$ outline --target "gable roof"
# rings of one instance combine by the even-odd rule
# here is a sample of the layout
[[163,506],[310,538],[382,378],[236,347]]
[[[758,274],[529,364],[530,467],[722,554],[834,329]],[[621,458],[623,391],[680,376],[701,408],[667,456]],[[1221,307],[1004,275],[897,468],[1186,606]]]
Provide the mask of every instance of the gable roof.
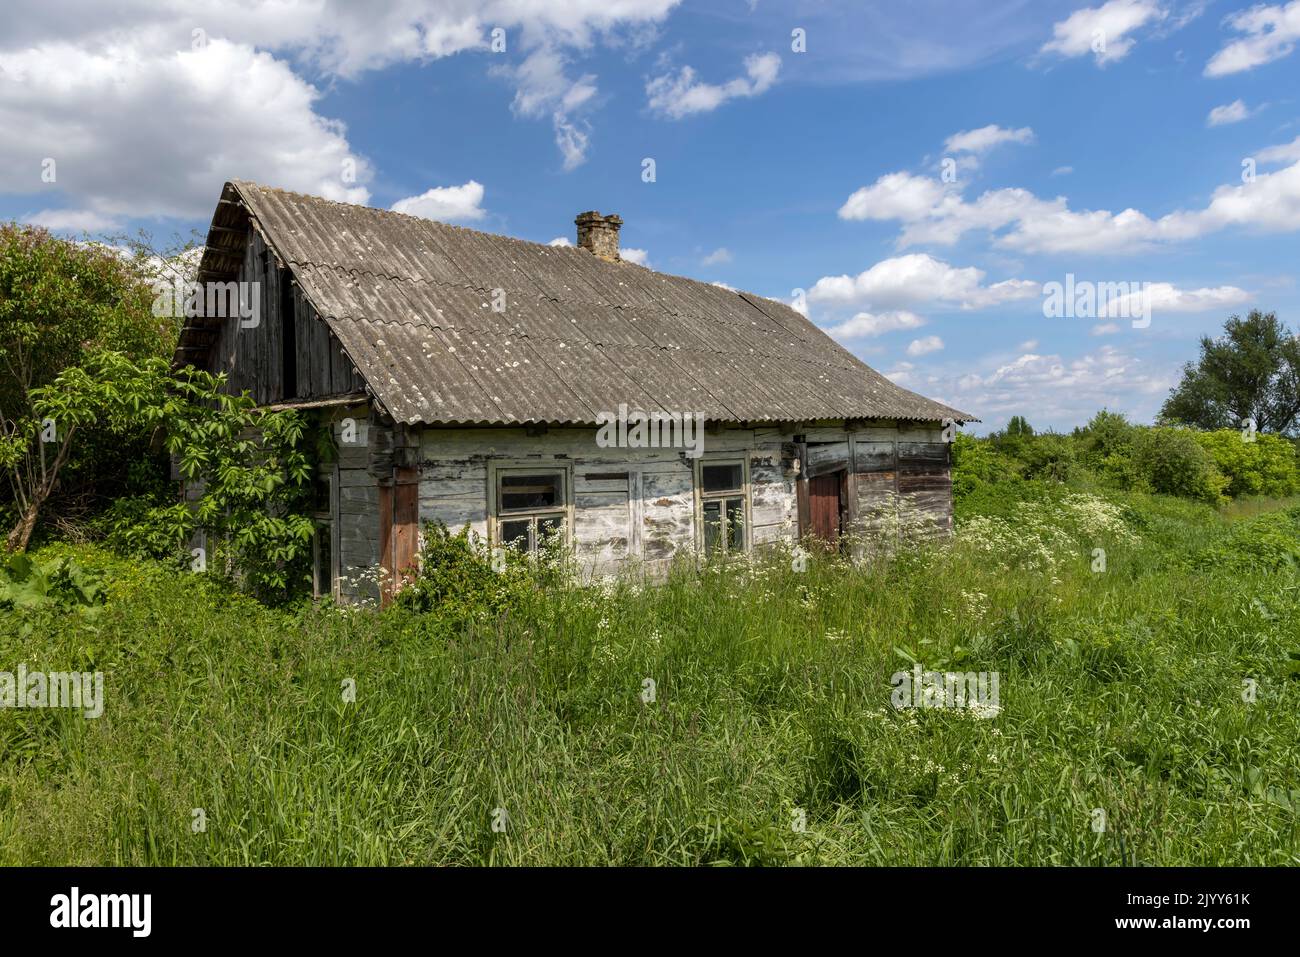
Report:
[[[578,247],[548,246],[391,212],[235,181],[225,185],[200,264],[199,282],[234,280],[243,255],[249,220],[292,273],[306,299],[329,327],[380,403],[397,422],[412,424],[594,424],[599,412],[617,413],[620,403],[633,410],[693,413],[721,422],[794,422],[832,419],[977,420],[966,414],[897,386],[853,356],[799,313],[775,300],[658,272],[626,262],[607,262]],[[186,324],[177,351],[177,364],[204,353],[202,328]]]

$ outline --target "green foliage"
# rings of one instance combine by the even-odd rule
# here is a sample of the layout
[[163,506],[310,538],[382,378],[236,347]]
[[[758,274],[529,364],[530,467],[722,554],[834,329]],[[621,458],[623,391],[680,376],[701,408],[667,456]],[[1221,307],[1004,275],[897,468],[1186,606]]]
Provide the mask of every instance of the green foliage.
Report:
[[1186,429],[1160,427],[1140,430],[1133,442],[1133,463],[1136,471],[1156,493],[1184,497],[1213,504],[1222,501],[1229,481],[1215,467],[1212,459],[1198,441],[1194,432]]
[[[25,517],[29,519],[50,498],[65,528],[73,527],[118,494],[152,486],[158,473],[167,474],[149,450],[147,434],[98,428],[85,431],[52,469],[59,448],[34,446],[30,443],[38,391],[50,387],[68,369],[88,369],[94,356],[111,349],[135,361],[171,356],[177,326],[172,318],[153,315],[150,281],[170,260],[138,252],[133,256],[103,245],[62,240],[39,228],[0,224],[0,443],[25,446],[34,454],[4,463],[9,480],[0,489],[0,515],[10,529]],[[10,539],[10,548],[25,545],[25,534]]]
[[399,592],[398,605],[445,622],[463,622],[468,619],[491,620],[522,606],[537,587],[561,582],[563,578],[562,557],[559,542],[553,543],[540,559],[531,559],[512,549],[499,550],[495,558],[481,541],[472,536],[468,524],[453,534],[442,522],[426,523],[422,536],[419,571],[414,580]]
[[1196,439],[1209,454],[1218,470],[1228,477],[1227,494],[1233,497],[1252,495],[1283,497],[1300,492],[1300,463],[1294,443],[1276,434],[1256,433],[1252,435],[1231,429],[1195,433]]
[[1259,431],[1293,435],[1300,429],[1300,342],[1274,314],[1252,310],[1244,320],[1235,315],[1225,323],[1225,334],[1217,339],[1201,337],[1199,361],[1185,365],[1182,380],[1163,405],[1163,419],[1207,430],[1242,428],[1246,419],[1253,419]]
[[1276,572],[1284,569],[1291,570],[1300,567],[1300,506],[1289,510],[1269,513],[1239,524],[1225,539],[1200,551],[1192,561],[1199,568],[1241,571]]
[[229,567],[253,593],[269,598],[282,596],[304,583],[314,526],[308,514],[311,466],[304,448],[308,443],[304,421],[295,411],[261,411],[248,395],[232,396],[224,392],[225,379],[188,366],[173,374],[164,360],[153,357],[138,363],[119,353],[106,352],[87,357],[82,366],[65,369],[51,385],[33,390],[32,414],[23,431],[0,443],[0,465],[44,454],[40,438],[41,420],[50,418],[58,427],[60,456],[87,430],[110,435],[162,435],[164,449],[176,459],[182,478],[203,488],[193,508],[154,495],[123,498],[95,524],[114,546],[141,557],[179,558],[196,532],[204,532],[209,546],[208,568],[219,574]]
[[1020,467],[1014,460],[994,450],[988,441],[977,439],[964,433],[957,433],[952,446],[952,478],[954,495],[959,501],[983,486],[1011,481],[1019,477]]
[[66,556],[39,561],[24,553],[6,555],[0,565],[0,609],[24,611],[36,608],[51,607],[62,609],[92,609],[103,602],[104,598],[100,575]]

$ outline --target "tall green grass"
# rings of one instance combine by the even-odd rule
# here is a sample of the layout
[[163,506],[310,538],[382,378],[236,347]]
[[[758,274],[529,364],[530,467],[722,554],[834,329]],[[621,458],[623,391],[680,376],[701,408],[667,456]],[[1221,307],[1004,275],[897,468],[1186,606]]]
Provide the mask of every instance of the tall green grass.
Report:
[[[1285,541],[1300,549],[1300,509],[1273,501],[1226,513],[1169,499],[1037,489],[969,510],[953,545],[909,550],[862,568],[819,554],[799,573],[781,551],[751,563],[679,570],[662,586],[551,587],[495,619],[315,608],[272,611],[193,576],[121,561],[87,548],[71,553],[110,572],[110,601],[96,618],[73,612],[0,613],[0,669],[104,670],[107,705],[98,721],[65,711],[0,711],[0,862],[11,864],[917,864],[1282,864],[1300,861],[1300,587]],[[915,659],[934,669],[1000,672],[1001,713],[988,720],[951,710],[894,710],[889,677]],[[1242,700],[1245,679],[1257,681],[1256,702]],[[1106,571],[1092,571],[1096,549],[1105,549]],[[194,831],[194,809],[203,809],[207,829]]]

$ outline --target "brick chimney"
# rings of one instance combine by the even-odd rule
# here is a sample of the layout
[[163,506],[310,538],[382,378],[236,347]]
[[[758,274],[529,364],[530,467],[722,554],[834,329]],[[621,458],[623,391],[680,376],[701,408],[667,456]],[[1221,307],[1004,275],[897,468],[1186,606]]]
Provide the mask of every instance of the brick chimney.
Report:
[[606,261],[619,261],[619,230],[623,222],[617,214],[603,216],[596,210],[580,213],[575,219],[577,230],[577,245]]

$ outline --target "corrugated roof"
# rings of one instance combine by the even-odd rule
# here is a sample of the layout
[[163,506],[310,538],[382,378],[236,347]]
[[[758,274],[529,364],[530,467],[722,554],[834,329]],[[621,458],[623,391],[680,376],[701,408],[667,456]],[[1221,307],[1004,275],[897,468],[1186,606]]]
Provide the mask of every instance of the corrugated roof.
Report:
[[[609,263],[577,247],[547,246],[404,215],[236,181],[225,186],[200,267],[200,279],[231,279],[242,256],[242,224],[250,220],[293,274],[306,298],[331,329],[384,408],[399,422],[411,424],[588,424],[625,403],[632,410],[693,413],[722,422],[801,422],[832,419],[878,419],[975,421],[974,417],[897,386],[848,352],[799,313],[780,302],[621,262]],[[178,363],[202,352],[202,329],[186,327],[177,354]],[[504,294],[504,311],[493,309],[497,289]]]

